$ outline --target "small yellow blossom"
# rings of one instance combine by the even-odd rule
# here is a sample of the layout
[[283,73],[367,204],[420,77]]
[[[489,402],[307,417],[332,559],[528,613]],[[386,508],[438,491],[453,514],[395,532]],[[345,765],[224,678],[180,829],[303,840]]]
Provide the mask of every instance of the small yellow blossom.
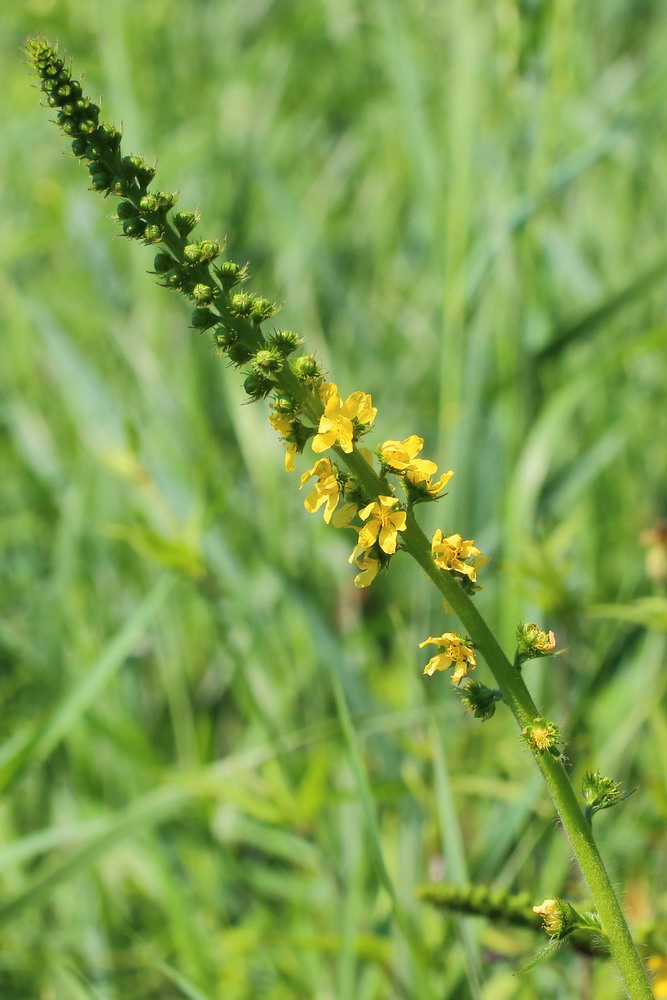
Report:
[[380,569],[380,561],[368,552],[363,552],[360,558],[354,560],[361,571],[354,579],[354,583],[357,588],[365,588],[371,584]]
[[554,632],[542,630],[534,623],[521,624],[517,629],[517,653],[519,664],[527,660],[552,655],[556,645],[556,638]]
[[318,454],[337,444],[346,453],[352,453],[355,434],[360,425],[367,426],[371,424],[376,416],[377,410],[372,404],[370,395],[360,391],[353,393],[343,402],[334,383],[326,383],[320,390],[320,397],[324,405],[324,412],[320,419],[317,433],[313,439],[312,446],[313,451]]
[[320,458],[301,478],[301,489],[311,477],[316,476],[317,481],[313,490],[304,500],[304,507],[313,514],[325,504],[324,517],[325,522],[329,523],[340,499],[340,487],[333,466],[328,458]]
[[[472,582],[476,582],[477,569],[489,561],[474,544],[473,540],[463,540],[461,534],[455,534],[445,537],[439,528],[434,533],[431,546],[436,566],[444,570],[455,571],[467,576]],[[472,557],[472,562],[468,563],[464,561]]]
[[429,637],[419,644],[420,648],[428,644],[434,644],[443,647],[443,651],[432,657],[424,669],[424,674],[432,676],[434,672],[448,669],[452,665],[456,666],[452,678],[452,683],[457,683],[468,673],[468,669],[475,669],[476,659],[470,640],[455,633],[444,633],[438,637]]
[[292,434],[293,429],[292,424],[285,416],[277,411],[273,411],[268,418],[270,423],[276,432],[281,435],[282,444],[286,447],[285,462],[285,469],[288,471],[293,471],[295,466],[294,461],[297,451],[297,446],[296,442],[288,440],[288,436]]
[[359,517],[364,521],[369,522],[359,530],[358,543],[349,561],[355,560],[360,552],[369,550],[378,540],[381,550],[390,555],[396,552],[399,531],[404,531],[406,527],[406,511],[392,510],[399,502],[398,498],[387,496],[379,496],[377,501],[372,502],[359,511]]
[[557,756],[561,756],[559,745],[563,742],[557,726],[548,719],[542,717],[538,717],[533,720],[533,723],[522,730],[522,735],[528,746],[535,750],[542,752],[548,751]]
[[444,487],[455,473],[451,470],[443,474],[434,482],[432,476],[420,470],[412,468],[407,468],[405,475],[406,480],[414,486],[431,497],[435,497]]
[[567,904],[564,905],[564,901],[557,899],[546,899],[538,906],[533,906],[533,912],[542,916],[543,920],[542,927],[553,937],[560,936],[570,923],[566,909]]
[[667,956],[661,955],[654,955],[649,958],[647,965],[650,971],[656,973],[651,985],[656,1000],[667,1000]]
[[424,439],[416,435],[412,435],[402,441],[392,440],[385,441],[380,447],[381,458],[385,465],[396,471],[403,472],[409,469],[421,472],[427,476],[432,476],[437,470],[437,464],[431,461],[416,458],[423,448]]

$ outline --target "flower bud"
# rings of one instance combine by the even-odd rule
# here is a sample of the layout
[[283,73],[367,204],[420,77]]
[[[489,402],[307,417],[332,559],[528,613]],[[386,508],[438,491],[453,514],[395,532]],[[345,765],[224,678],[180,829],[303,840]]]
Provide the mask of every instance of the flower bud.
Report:
[[253,299],[251,315],[254,322],[259,325],[260,324],[277,313],[280,307],[266,299],[261,297]]
[[237,366],[245,364],[252,356],[252,350],[247,347],[244,343],[237,341],[227,351],[227,355],[231,362]]
[[253,306],[253,295],[243,292],[239,292],[232,295],[230,301],[230,311],[235,315],[245,317],[251,314]]
[[195,213],[182,211],[174,214],[172,218],[172,221],[180,235],[185,238],[196,226],[198,221],[198,217]]
[[146,226],[143,235],[144,242],[148,245],[152,245],[161,241],[163,237],[164,233],[163,227],[159,224],[153,223]]
[[193,287],[192,294],[193,298],[198,302],[205,305],[210,303],[213,298],[213,290],[209,285],[202,283],[198,283]]
[[74,155],[78,157],[82,157],[87,154],[88,144],[85,138],[78,138],[73,140],[71,148]]
[[146,214],[151,214],[157,211],[159,207],[159,203],[157,197],[153,194],[146,194],[141,197],[139,205],[141,211]]
[[286,396],[281,396],[276,399],[273,405],[275,409],[280,413],[287,416],[298,412],[299,406],[298,401]]
[[276,331],[272,336],[268,338],[270,344],[280,353],[281,357],[286,358],[303,343],[302,339],[294,331],[288,330],[283,331]]
[[196,308],[192,314],[191,322],[193,327],[200,330],[205,330],[215,325],[218,319],[208,308]]
[[238,334],[232,330],[218,325],[213,332],[214,341],[221,350],[227,350],[235,344],[238,340]]
[[110,178],[107,173],[97,172],[91,176],[91,185],[93,189],[98,191],[108,189],[110,182]]
[[282,365],[282,360],[278,352],[274,349],[263,349],[256,352],[252,360],[253,370],[261,374],[268,374],[279,370]]
[[275,383],[268,377],[254,371],[254,372],[248,375],[244,381],[244,387],[245,391],[252,400],[258,400],[266,397],[275,387]]
[[153,195],[157,203],[157,210],[168,210],[176,203],[177,195],[171,192],[157,191]]
[[303,355],[294,360],[292,364],[292,370],[297,377],[304,379],[311,378],[321,373],[316,360],[312,355]]
[[186,261],[191,264],[206,263],[220,254],[222,249],[218,241],[204,240],[197,243],[188,244],[184,247],[183,254]]
[[183,274],[178,268],[173,268],[164,274],[164,286],[177,289],[181,287],[183,282]]
[[103,125],[98,128],[96,136],[96,141],[97,141],[111,150],[117,149],[120,143],[121,137],[120,131],[113,126],[107,125]]
[[128,218],[123,223],[123,231],[125,235],[131,238],[138,238],[143,236],[146,226],[145,221],[139,218]]
[[217,270],[218,275],[222,285],[227,290],[246,280],[248,276],[248,270],[247,265],[241,266],[232,261],[224,261]]
[[121,220],[127,220],[137,218],[138,214],[139,214],[137,208],[130,201],[122,201],[118,204],[117,211],[117,217]]
[[162,252],[156,255],[154,259],[154,271],[159,274],[165,274],[172,266],[175,262],[173,257],[169,254]]

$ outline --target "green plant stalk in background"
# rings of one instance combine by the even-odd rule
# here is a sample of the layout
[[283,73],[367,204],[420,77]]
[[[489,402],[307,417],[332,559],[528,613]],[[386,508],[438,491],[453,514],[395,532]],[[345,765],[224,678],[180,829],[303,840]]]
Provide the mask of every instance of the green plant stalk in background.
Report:
[[[316,360],[308,355],[289,360],[301,341],[289,330],[263,336],[259,326],[278,311],[270,301],[232,290],[248,277],[244,268],[228,260],[213,268],[223,248],[215,241],[189,241],[198,218],[188,211],[170,214],[177,198],[165,192],[147,193],[155,172],[141,157],[121,155],[120,132],[99,122],[99,108],[86,98],[55,50],[41,39],[28,42],[28,57],[39,74],[49,105],[58,111],[58,124],[73,141],[73,154],[88,162],[93,190],[122,197],[118,212],[125,235],[162,248],[154,263],[165,287],[176,288],[196,303],[192,325],[199,330],[213,329],[214,342],[236,367],[246,366],[245,390],[252,401],[272,395],[273,425],[283,437],[289,463],[314,435],[323,439],[328,433],[327,415],[331,401],[341,404],[336,386],[326,382]],[[520,656],[511,663],[471,600],[475,575],[455,567],[436,565],[433,548],[414,518],[413,505],[439,498],[429,475],[414,483],[380,452],[381,475],[354,444],[366,433],[375,414],[365,393],[357,393],[356,410],[347,403],[343,421],[314,451],[332,450],[349,471],[349,475],[328,463],[316,491],[319,508],[326,498],[325,485],[334,493],[331,514],[341,497],[362,522],[356,551],[359,566],[373,575],[386,565],[398,545],[419,563],[471,637],[455,637],[465,650],[473,647],[484,656],[505,702],[511,710],[543,776],[588,885],[599,916],[601,928],[631,1000],[650,1000],[652,995],[647,976],[592,835],[590,810],[584,815],[562,764],[557,728],[539,713],[522,678]],[[407,495],[406,505],[400,506],[386,475],[399,475]],[[372,540],[361,541],[372,517],[380,524]],[[384,516],[390,509],[395,520],[387,527]],[[394,544],[384,541],[382,532],[393,534]],[[527,655],[549,655],[538,650]],[[347,437],[339,428],[348,427]]]

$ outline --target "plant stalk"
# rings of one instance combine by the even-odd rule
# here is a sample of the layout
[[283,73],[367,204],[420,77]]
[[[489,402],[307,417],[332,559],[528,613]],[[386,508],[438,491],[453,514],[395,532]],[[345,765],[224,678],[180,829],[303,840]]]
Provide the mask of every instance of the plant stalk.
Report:
[[[533,754],[544,779],[592,896],[613,957],[617,965],[630,1000],[654,1000],[647,975],[592,834],[562,763],[548,752],[533,749]],[[519,670],[511,664],[482,616],[452,575],[439,569],[433,561],[430,543],[410,510],[408,514],[406,530],[400,535],[403,547],[412,555],[435,585],[459,619],[488,665],[508,705],[522,730],[540,715]],[[373,498],[383,490],[380,478],[357,451],[347,454],[337,449],[340,458]]]

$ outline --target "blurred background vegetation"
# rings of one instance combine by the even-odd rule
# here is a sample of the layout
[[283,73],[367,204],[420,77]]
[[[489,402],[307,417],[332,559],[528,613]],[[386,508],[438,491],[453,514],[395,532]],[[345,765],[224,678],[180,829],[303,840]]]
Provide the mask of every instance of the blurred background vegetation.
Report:
[[639,790],[621,807],[596,819],[598,838],[635,926],[655,917],[667,904],[667,693],[664,551],[654,544],[648,573],[639,537],[667,514],[667,244],[667,8],[656,0],[152,0],[21,0],[0,12],[1,82],[1,496],[0,994],[4,1000],[219,1000],[412,1000],[616,998],[622,994],[610,964],[564,952],[518,979],[513,976],[543,942],[540,935],[445,916],[415,898],[416,887],[430,880],[527,890],[536,902],[557,892],[579,902],[587,896],[531,761],[504,710],[484,725],[464,714],[445,675],[422,679],[419,640],[453,626],[415,567],[401,558],[365,593],[353,589],[348,537],[306,514],[262,405],[244,406],[239,379],[189,327],[187,304],[145,275],[153,254],[115,237],[112,203],[95,196],[40,103],[20,50],[28,33],[60,40],[108,120],[124,125],[126,151],[159,158],[158,187],[181,190],[180,206],[202,208],[201,236],[227,237],[230,255],[252,263],[252,289],[285,302],[280,325],[301,331],[345,393],[364,388],[379,406],[375,441],[419,433],[428,456],[456,472],[448,498],[425,512],[424,527],[460,531],[493,556],[478,601],[508,648],[521,619],[554,629],[567,655],[526,667],[538,702],[563,724],[574,781],[593,766]]

